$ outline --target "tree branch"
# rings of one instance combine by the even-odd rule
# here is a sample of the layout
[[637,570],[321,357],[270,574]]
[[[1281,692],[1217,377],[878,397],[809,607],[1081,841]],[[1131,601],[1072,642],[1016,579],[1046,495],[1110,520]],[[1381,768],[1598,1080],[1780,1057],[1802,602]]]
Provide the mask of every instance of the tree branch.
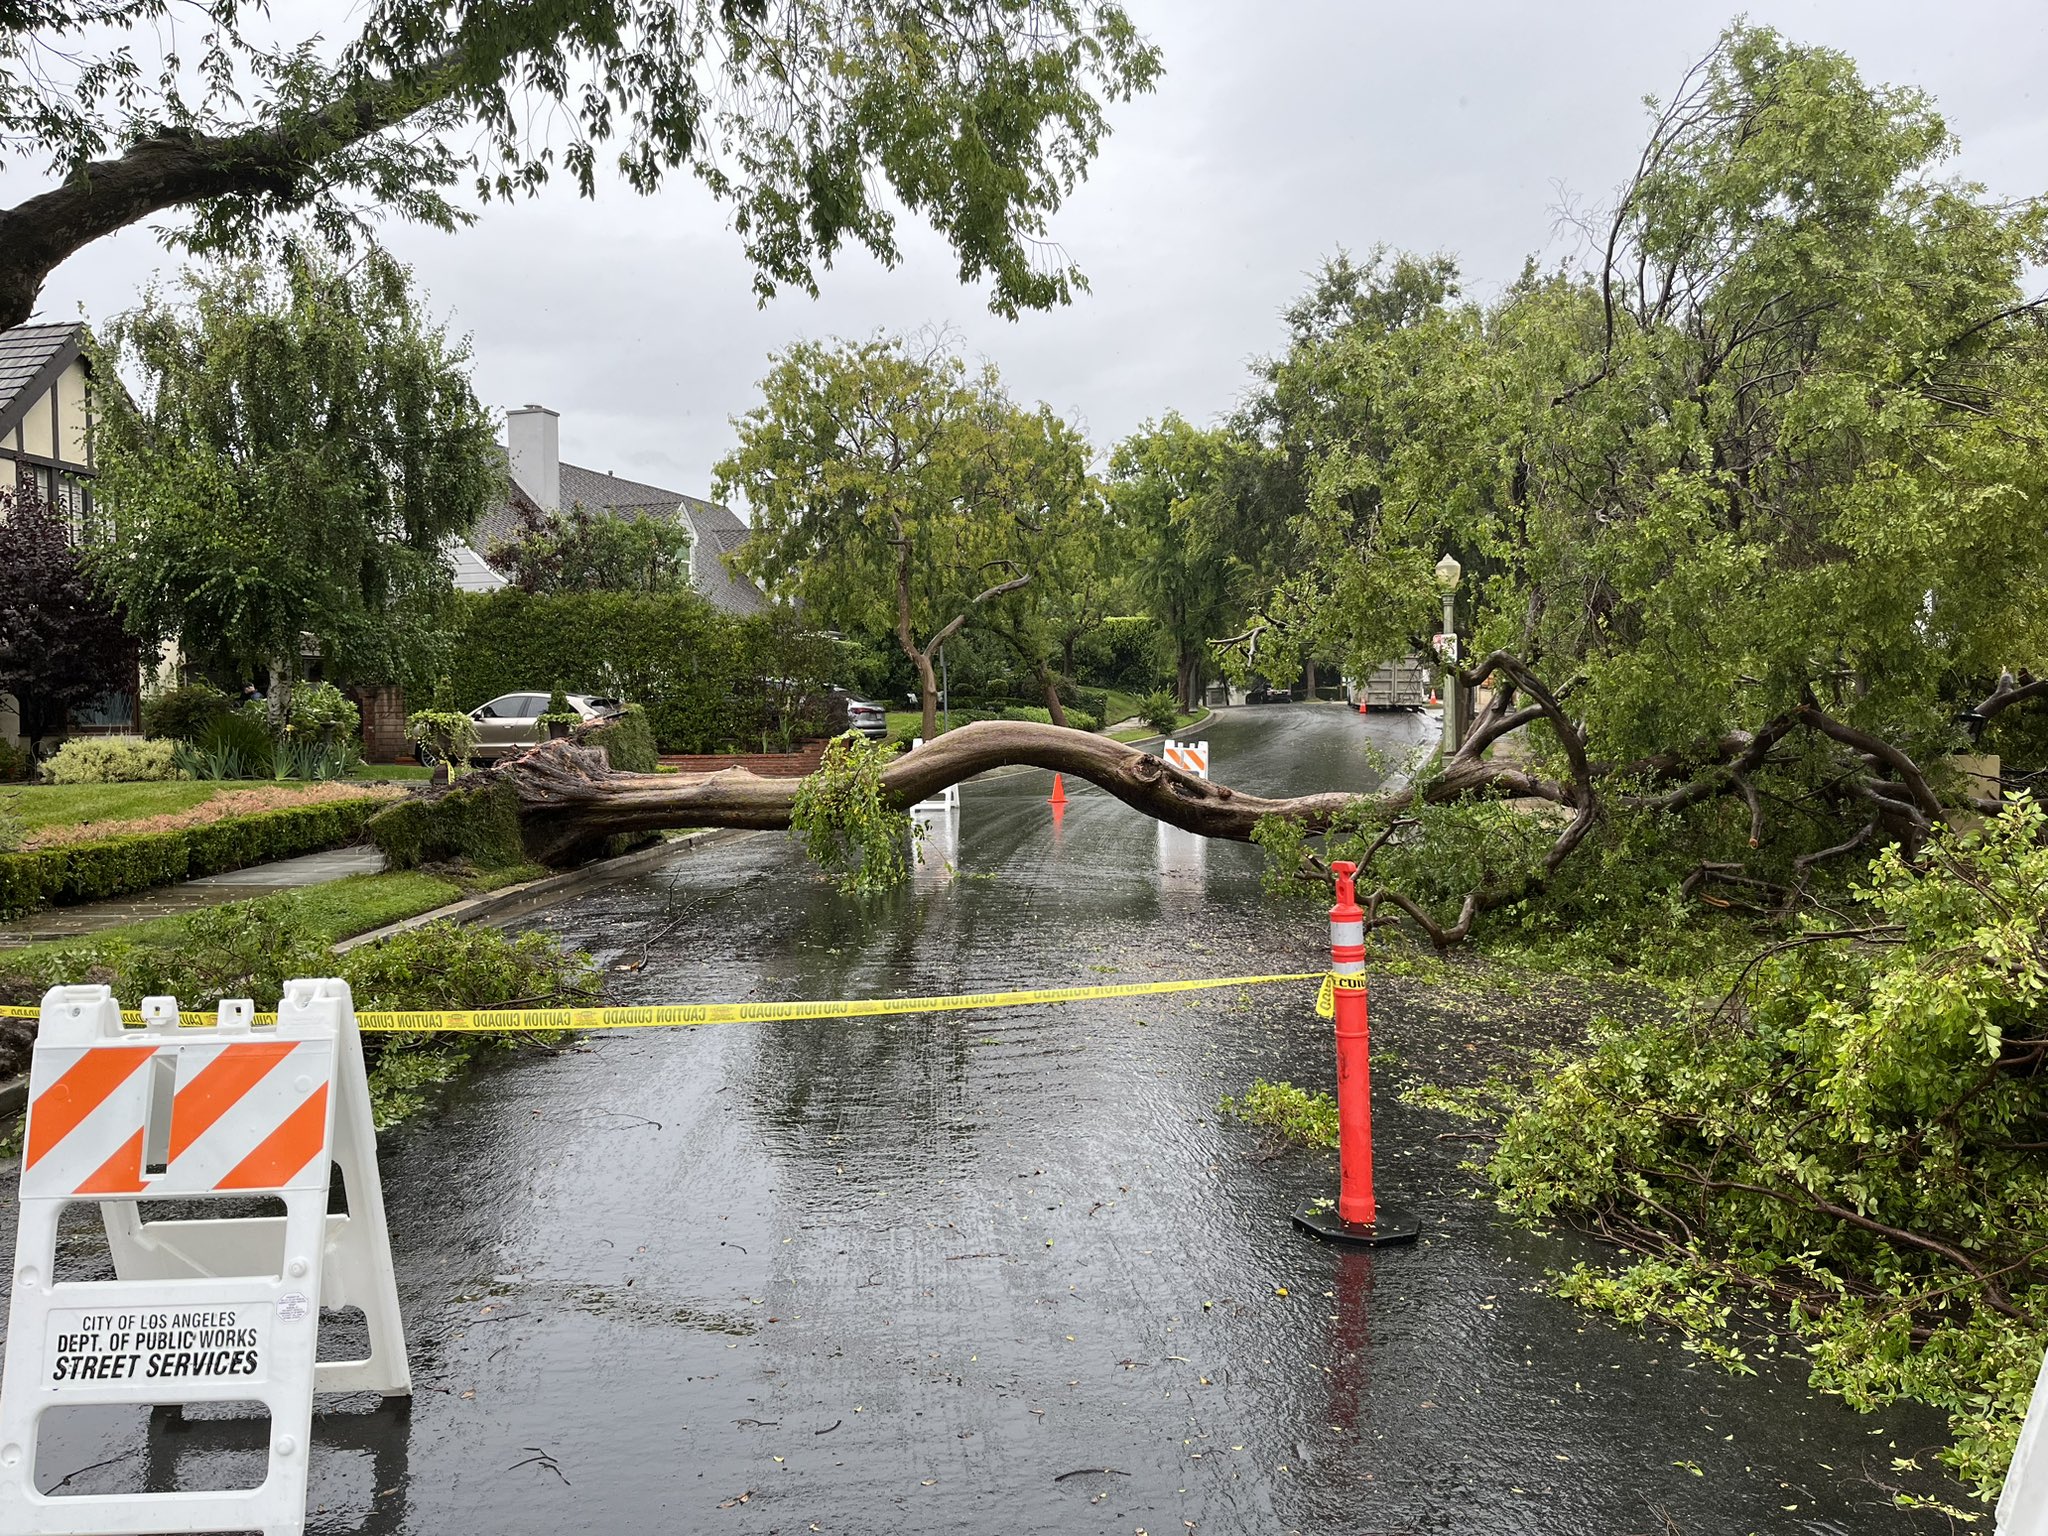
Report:
[[288,204],[303,197],[322,159],[385,130],[450,94],[461,52],[450,49],[404,80],[365,78],[353,83],[322,108],[289,116],[277,124],[223,136],[169,131],[136,141],[120,156],[81,165],[58,186],[0,212],[0,329],[26,322],[49,272],[82,247],[165,209],[238,193],[266,193]]

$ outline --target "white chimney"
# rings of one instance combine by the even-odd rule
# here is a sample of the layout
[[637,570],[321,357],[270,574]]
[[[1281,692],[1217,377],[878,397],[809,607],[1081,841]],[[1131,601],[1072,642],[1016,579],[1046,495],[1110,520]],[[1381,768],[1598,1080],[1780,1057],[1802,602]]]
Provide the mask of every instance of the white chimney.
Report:
[[560,504],[559,414],[538,404],[529,404],[507,412],[506,423],[509,466],[514,481],[545,511],[558,511]]

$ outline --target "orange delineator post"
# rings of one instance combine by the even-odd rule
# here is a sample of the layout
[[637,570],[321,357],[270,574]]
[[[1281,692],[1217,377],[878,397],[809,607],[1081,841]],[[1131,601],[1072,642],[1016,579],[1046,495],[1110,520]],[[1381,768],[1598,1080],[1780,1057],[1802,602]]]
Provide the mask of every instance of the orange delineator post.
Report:
[[1374,1246],[1413,1240],[1419,1233],[1417,1225],[1379,1210],[1373,1187],[1368,997],[1364,982],[1364,912],[1356,902],[1354,863],[1335,861],[1330,866],[1336,882],[1336,901],[1330,911],[1332,996],[1337,1064],[1340,1182],[1335,1212],[1313,1208],[1295,1214],[1294,1224],[1319,1237]]
[[[1371,1224],[1376,1215],[1372,1178],[1368,994],[1362,985],[1345,986],[1340,979],[1333,996],[1337,1073],[1341,1179],[1337,1213],[1344,1222]],[[1362,976],[1364,968],[1363,910],[1356,903],[1354,884],[1355,864],[1335,861],[1336,901],[1330,912],[1332,973],[1340,978]]]

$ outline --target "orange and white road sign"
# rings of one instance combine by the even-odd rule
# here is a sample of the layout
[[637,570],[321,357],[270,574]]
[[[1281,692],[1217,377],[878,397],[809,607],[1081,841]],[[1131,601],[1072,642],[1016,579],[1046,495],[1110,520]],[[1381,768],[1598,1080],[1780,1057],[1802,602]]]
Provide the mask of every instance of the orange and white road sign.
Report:
[[[916,816],[929,816],[949,811],[957,811],[960,805],[960,791],[957,783],[947,786],[935,797],[916,803],[911,809]],[[914,752],[924,744],[922,737],[913,737],[909,749]]]
[[[375,1157],[366,1076],[349,991],[339,980],[289,983],[274,1024],[256,1025],[250,1002],[226,1002],[212,1026],[187,1027],[171,998],[145,999],[142,1028],[128,1028],[106,987],[59,987],[44,997],[33,1061],[22,1164],[19,1227],[0,1400],[0,1530],[30,1536],[111,1533],[302,1530],[314,1391],[411,1391]],[[178,1405],[207,1402],[261,1403],[270,1416],[269,1472],[257,1488],[51,1497],[38,1491],[36,1452],[41,1416],[51,1408],[106,1404]],[[88,1201],[99,1205],[117,1279],[61,1280],[56,1273],[57,1224],[65,1205]],[[143,1221],[141,1198],[198,1201],[273,1196],[286,1210],[281,1216]],[[316,1362],[321,1308],[360,1306],[369,1324],[371,1354],[361,1361]],[[331,1168],[342,1169],[348,1213],[328,1214]]]
[[1192,742],[1167,739],[1164,744],[1164,758],[1169,765],[1203,780],[1209,779],[1209,745],[1207,741]]

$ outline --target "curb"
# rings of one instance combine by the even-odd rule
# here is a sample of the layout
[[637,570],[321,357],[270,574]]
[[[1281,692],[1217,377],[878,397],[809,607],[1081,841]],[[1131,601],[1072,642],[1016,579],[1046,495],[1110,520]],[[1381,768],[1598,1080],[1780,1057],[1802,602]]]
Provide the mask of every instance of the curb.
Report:
[[745,829],[706,829],[560,874],[545,876],[463,899],[336,942],[331,951],[339,955],[374,941],[411,931],[438,921],[487,924],[495,926],[552,903],[580,889],[622,879],[662,863],[682,849],[714,841],[725,841],[756,834]]

